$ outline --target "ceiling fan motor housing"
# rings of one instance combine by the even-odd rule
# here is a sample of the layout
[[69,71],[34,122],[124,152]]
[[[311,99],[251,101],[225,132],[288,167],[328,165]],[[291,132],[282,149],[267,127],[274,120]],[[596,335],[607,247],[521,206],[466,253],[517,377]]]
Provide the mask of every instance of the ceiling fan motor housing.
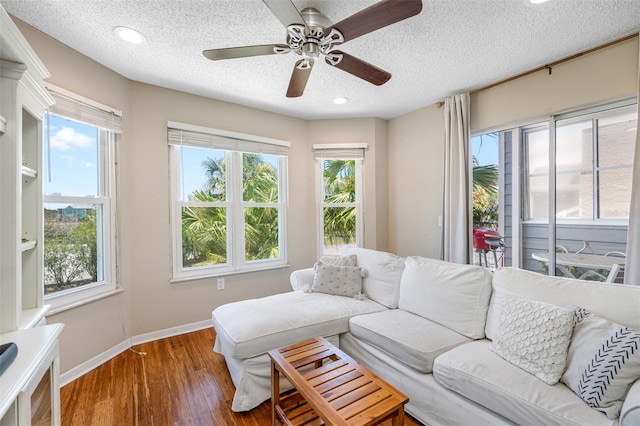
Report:
[[[292,51],[302,56],[304,60],[297,67],[301,69],[306,69],[310,67],[309,61],[312,61],[321,56],[325,56],[332,65],[339,63],[342,58],[341,54],[330,53],[334,45],[345,41],[342,35],[337,29],[332,28],[329,34],[325,36],[325,29],[331,25],[331,22],[315,8],[309,7],[304,9],[300,13],[301,17],[305,20],[306,25],[292,24],[287,27],[287,43]],[[288,53],[280,49],[278,50],[274,49],[275,53]]]

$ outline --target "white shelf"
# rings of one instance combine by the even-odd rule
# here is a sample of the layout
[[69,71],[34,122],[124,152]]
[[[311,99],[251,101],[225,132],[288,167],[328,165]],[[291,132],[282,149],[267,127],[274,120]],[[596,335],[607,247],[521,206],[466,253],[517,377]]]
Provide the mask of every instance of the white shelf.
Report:
[[14,361],[0,377],[0,419],[6,413],[41,364],[45,361],[48,354],[52,348],[56,347],[58,337],[64,326],[62,323],[11,332],[0,335],[0,343],[15,342],[18,348],[18,353]]
[[33,178],[35,179],[37,176],[37,171],[29,167],[23,165],[22,167],[21,165],[21,172],[23,176]]
[[29,241],[21,243],[21,251],[23,252],[28,251],[33,249],[37,246],[37,242],[35,241]]

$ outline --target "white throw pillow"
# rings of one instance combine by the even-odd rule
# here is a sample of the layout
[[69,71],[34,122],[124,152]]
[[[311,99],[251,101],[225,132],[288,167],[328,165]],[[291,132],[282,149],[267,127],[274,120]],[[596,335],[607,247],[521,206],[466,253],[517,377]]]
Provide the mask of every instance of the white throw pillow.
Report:
[[574,316],[572,310],[549,304],[506,295],[500,321],[500,332],[494,339],[490,349],[497,354],[514,365],[532,374],[548,385],[553,385],[559,381],[565,369],[568,348],[572,333]]
[[360,267],[344,266],[334,266],[326,265],[321,262],[317,262],[314,267],[315,273],[311,291],[316,292],[342,296],[351,297],[359,295],[362,290],[362,279],[363,271]]
[[562,378],[563,382],[587,403],[591,407],[606,414],[609,419],[616,419],[619,415],[625,398],[632,384],[640,378],[640,333],[629,328],[614,323],[580,308],[575,308],[576,324],[568,353],[567,368]]
[[350,266],[354,267],[357,266],[357,257],[354,253],[353,255],[339,256],[325,255],[320,257],[319,262],[321,262],[325,265],[334,266]]

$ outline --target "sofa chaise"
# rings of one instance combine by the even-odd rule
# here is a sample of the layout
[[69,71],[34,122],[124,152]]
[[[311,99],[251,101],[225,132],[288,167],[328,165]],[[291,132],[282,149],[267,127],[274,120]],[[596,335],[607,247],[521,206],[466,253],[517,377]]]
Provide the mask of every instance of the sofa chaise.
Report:
[[[414,256],[405,258],[375,250],[346,247],[336,264],[323,267],[323,259],[313,268],[294,271],[291,275],[292,292],[227,304],[214,309],[212,316],[217,335],[214,350],[224,356],[236,389],[232,405],[233,411],[248,411],[270,397],[269,350],[315,336],[323,336],[411,398],[405,410],[421,422],[431,425],[525,424],[566,425],[640,425],[640,287],[551,277],[513,268],[502,268],[493,273],[482,267],[456,264]],[[603,344],[615,355],[616,371],[605,371],[605,385],[589,377],[602,374],[601,366],[591,366]],[[337,285],[323,275],[327,271],[333,274],[351,273],[348,283]],[[354,267],[361,273],[360,291],[353,293]]]

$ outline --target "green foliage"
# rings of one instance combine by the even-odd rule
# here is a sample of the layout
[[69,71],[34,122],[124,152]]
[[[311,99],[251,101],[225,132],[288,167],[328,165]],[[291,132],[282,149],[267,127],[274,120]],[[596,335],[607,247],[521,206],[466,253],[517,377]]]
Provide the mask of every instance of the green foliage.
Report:
[[[356,192],[356,180],[355,173],[356,167],[355,160],[324,160],[323,170],[325,193],[324,203],[346,203],[355,202]],[[356,237],[356,211],[355,207],[325,207],[323,213],[323,224],[324,228],[325,244],[334,245],[355,243]]]
[[[227,263],[227,210],[223,207],[184,207],[182,213],[182,231],[183,263],[184,267],[191,267]],[[245,259],[249,261],[279,257],[278,209],[274,207],[247,207],[244,212],[245,224]],[[257,154],[243,153],[243,201],[253,203],[278,203],[278,171]],[[203,189],[194,191],[189,197],[190,201],[207,202],[217,202],[226,200],[226,160],[209,158],[202,163],[208,180]]]
[[97,254],[98,250],[95,211],[90,210],[84,219],[78,222],[47,222],[44,229],[45,237],[44,251],[45,291],[47,293],[73,287],[98,280],[98,269]]
[[474,155],[472,158],[473,170],[473,194],[472,192],[473,222],[474,226],[488,226],[497,225],[498,219],[498,168],[494,164],[482,166],[478,165],[477,159]]

